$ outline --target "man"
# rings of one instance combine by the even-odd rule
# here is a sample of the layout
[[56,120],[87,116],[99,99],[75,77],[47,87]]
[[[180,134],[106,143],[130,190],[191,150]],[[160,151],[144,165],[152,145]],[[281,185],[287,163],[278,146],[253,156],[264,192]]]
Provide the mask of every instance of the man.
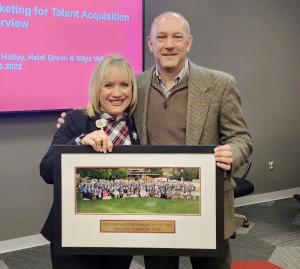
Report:
[[[224,181],[224,250],[225,256],[221,258],[204,258],[190,257],[193,268],[210,269],[231,268],[231,257],[228,238],[235,232],[233,193],[234,183],[230,175],[239,168],[252,152],[251,138],[246,125],[240,105],[240,98],[236,88],[236,81],[231,75],[218,71],[210,70],[196,65],[189,61],[187,57],[192,45],[192,38],[188,21],[181,15],[175,12],[165,12],[154,19],[147,41],[150,51],[154,54],[155,66],[137,76],[138,88],[138,104],[134,116],[140,142],[145,145],[170,145],[187,144],[191,145],[208,144],[221,145],[215,148],[216,165],[225,170],[227,175]],[[147,256],[145,260],[146,269],[168,269],[179,268],[179,257],[153,257]]]
[[[216,165],[228,172],[224,182],[224,242],[225,258],[203,258],[191,257],[192,268],[214,268],[231,268],[231,259],[228,238],[235,232],[233,193],[234,184],[230,174],[236,171],[252,152],[251,138],[247,129],[240,105],[240,98],[237,91],[235,79],[231,75],[221,72],[207,69],[196,65],[189,61],[187,57],[192,45],[192,39],[189,24],[183,16],[174,12],[165,12],[154,19],[147,41],[150,50],[154,55],[155,67],[148,70],[137,76],[138,86],[138,104],[134,116],[139,138],[142,144],[158,145],[183,144],[197,145],[202,144],[217,144],[222,145],[215,148]],[[147,269],[170,268],[178,268],[179,257],[145,257],[145,264]]]

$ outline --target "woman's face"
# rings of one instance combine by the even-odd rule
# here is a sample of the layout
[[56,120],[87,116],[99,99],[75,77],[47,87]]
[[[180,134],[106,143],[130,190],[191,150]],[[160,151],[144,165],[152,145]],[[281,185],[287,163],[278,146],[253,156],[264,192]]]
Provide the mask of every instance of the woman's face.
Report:
[[112,116],[116,117],[123,115],[125,111],[128,107],[132,99],[132,84],[131,79],[128,73],[124,70],[117,66],[113,66],[108,68],[104,74],[103,78],[103,82],[99,92],[99,99],[101,111],[108,113]]

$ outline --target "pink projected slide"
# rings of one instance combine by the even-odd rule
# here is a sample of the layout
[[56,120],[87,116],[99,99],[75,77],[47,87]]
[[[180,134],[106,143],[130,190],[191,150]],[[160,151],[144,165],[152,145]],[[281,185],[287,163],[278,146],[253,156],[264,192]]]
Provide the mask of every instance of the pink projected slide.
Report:
[[0,0],[0,112],[46,110],[86,107],[88,100],[88,88],[91,75],[98,62],[108,54],[119,54],[127,59],[136,73],[142,71],[143,17],[143,0],[83,0],[37,1],[33,0],[17,1],[10,1]]

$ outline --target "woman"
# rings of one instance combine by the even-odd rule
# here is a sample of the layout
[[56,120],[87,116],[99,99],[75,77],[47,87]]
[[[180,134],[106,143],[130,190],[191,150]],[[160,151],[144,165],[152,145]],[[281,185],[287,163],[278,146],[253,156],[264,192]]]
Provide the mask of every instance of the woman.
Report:
[[[81,145],[88,145],[98,152],[104,152],[112,150],[113,145],[124,145],[139,144],[137,137],[135,127],[131,116],[136,106],[137,98],[137,89],[135,77],[129,64],[122,58],[113,54],[104,58],[96,68],[93,74],[90,86],[90,97],[86,112],[75,110],[69,111],[66,116],[64,125],[56,131],[52,142],[46,154],[43,158],[40,165],[40,174],[47,183],[53,184],[53,145],[58,144]],[[95,269],[100,268],[129,268],[133,256],[107,256],[101,255],[97,256],[81,255],[53,255],[51,243],[51,256],[53,268],[70,268],[74,269],[78,268],[87,269],[91,268]],[[42,234],[51,242],[52,237],[51,233],[52,229],[53,214],[52,209],[42,230]]]

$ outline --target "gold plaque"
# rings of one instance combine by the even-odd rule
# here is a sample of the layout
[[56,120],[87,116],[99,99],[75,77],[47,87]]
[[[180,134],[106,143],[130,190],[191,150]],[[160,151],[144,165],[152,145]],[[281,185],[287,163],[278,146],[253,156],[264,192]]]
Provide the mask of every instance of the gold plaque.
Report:
[[101,220],[100,223],[100,232],[105,233],[175,233],[175,221],[171,220]]

